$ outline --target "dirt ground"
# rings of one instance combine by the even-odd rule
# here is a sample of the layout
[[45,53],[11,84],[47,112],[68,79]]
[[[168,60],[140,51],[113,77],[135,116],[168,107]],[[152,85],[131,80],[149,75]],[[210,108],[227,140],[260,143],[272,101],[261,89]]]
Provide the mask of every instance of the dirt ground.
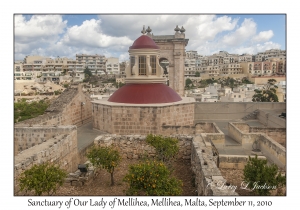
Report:
[[[110,174],[103,169],[101,169],[99,173],[95,178],[89,185],[79,186],[73,186],[69,183],[64,184],[62,187],[61,186],[55,195],[58,196],[124,196],[126,195],[125,191],[127,190],[128,186],[123,180],[128,171],[129,165],[137,163],[139,162],[137,160],[133,160],[125,159],[121,163],[115,170],[114,176],[115,184],[114,186],[110,186]],[[197,196],[196,189],[194,185],[194,177],[193,173],[191,169],[191,165],[190,160],[178,160],[174,162],[172,175],[179,179],[183,181],[183,191],[182,196]]]

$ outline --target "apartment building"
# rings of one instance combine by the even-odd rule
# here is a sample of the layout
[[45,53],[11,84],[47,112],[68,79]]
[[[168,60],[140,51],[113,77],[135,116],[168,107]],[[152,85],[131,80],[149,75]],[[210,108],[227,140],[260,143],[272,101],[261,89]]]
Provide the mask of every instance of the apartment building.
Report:
[[265,61],[273,59],[277,59],[278,61],[281,60],[286,60],[286,50],[274,49],[269,49],[271,50],[267,50],[264,52],[260,52],[256,54],[258,55],[255,55],[255,61],[258,62]]
[[240,54],[238,58],[239,62],[252,62],[254,60],[254,56],[253,56],[249,54],[242,54],[241,56]]
[[76,54],[76,64],[77,64],[76,68],[79,68],[75,70],[78,71],[84,71],[84,67],[85,69],[86,67],[95,75],[101,75],[106,73],[106,62],[107,60],[105,56],[103,55],[96,55],[98,54],[93,55],[81,54]]
[[111,58],[107,58],[106,65],[106,70],[107,74],[111,74],[118,75],[120,74],[120,68],[119,59],[115,57],[109,57]]
[[199,57],[203,57],[199,55],[198,55],[197,51],[186,51],[185,66],[185,72],[184,70],[185,77],[194,77],[196,73],[196,71],[199,71],[199,69],[201,61],[200,61]]
[[119,76],[122,78],[126,77],[125,72],[125,70],[127,66],[128,64],[129,66],[129,62],[128,61],[124,61],[119,64],[120,72]]
[[241,62],[239,65],[241,66],[242,70],[243,73],[248,75],[249,76],[270,76],[278,74],[285,74],[286,72],[286,62],[285,60],[281,61],[277,61],[273,59],[271,60],[264,61],[246,62]]

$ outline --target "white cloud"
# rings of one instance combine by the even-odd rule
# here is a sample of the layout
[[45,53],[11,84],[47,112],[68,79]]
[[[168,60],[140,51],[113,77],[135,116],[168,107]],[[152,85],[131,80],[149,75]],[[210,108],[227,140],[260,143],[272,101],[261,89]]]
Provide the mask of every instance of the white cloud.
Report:
[[234,31],[234,32],[224,36],[222,40],[222,43],[229,46],[236,46],[236,47],[247,41],[253,36],[256,34],[256,23],[251,19],[249,19],[245,18],[245,19],[240,27]]
[[129,54],[127,53],[122,53],[124,54],[120,54],[119,59],[120,62],[124,61],[129,60]]
[[82,25],[78,26],[76,25],[69,28],[68,29],[62,40],[63,43],[67,45],[74,46],[78,46],[101,47],[106,47],[118,45],[124,46],[123,45],[129,46],[133,41],[129,39],[129,38],[125,36],[119,37],[113,37],[102,33],[101,24],[101,20],[100,20],[90,19],[92,20],[87,20],[82,23]]
[[274,35],[273,31],[271,30],[267,30],[269,31],[263,31],[259,33],[259,34],[254,37],[253,38],[252,40],[257,43],[260,42],[265,42],[271,39]]
[[34,15],[27,21],[24,16],[20,15],[15,15],[15,32],[14,30],[15,36],[15,41],[18,43],[27,43],[40,41],[44,42],[48,42],[49,40],[50,39],[57,38],[58,35],[64,32],[64,28],[66,27],[67,21],[63,21],[62,16],[60,15]]
[[[197,50],[200,55],[209,55],[222,50],[228,51],[230,53],[253,53],[261,51],[265,48],[275,47],[280,48],[278,44],[270,42],[274,34],[272,30],[261,31],[257,33],[257,23],[252,19],[248,19],[234,18],[226,15],[222,16],[210,15],[99,15],[97,19],[91,19],[72,25],[67,28],[67,20],[64,21],[60,15],[35,15],[28,19],[21,15],[15,15],[15,59],[23,59],[25,55],[40,54],[46,56],[57,56],[75,58],[75,55],[80,53],[91,54],[101,54],[109,56],[117,57],[121,60],[128,59],[128,48],[132,45],[133,41],[140,36],[143,25],[146,27],[150,26],[154,35],[172,35],[175,33],[174,29],[177,25],[186,29],[185,36],[189,41],[186,50]],[[239,26],[238,21],[243,21]]]

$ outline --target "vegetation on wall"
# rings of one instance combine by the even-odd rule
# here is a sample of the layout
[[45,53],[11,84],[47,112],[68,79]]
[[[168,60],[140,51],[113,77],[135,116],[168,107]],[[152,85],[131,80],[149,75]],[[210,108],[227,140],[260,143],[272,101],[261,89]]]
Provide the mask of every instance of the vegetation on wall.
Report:
[[20,189],[21,191],[25,191],[26,193],[31,191],[36,195],[40,196],[44,193],[47,193],[47,195],[51,195],[55,193],[58,188],[63,185],[65,179],[67,175],[66,171],[51,163],[46,162],[46,163],[41,164],[32,166],[31,168],[26,170],[20,175],[19,179]]
[[17,102],[14,103],[14,123],[25,120],[33,118],[43,114],[50,104],[50,101],[48,100],[41,100],[37,102],[35,101],[30,103],[26,102],[26,99],[21,99],[21,101]]

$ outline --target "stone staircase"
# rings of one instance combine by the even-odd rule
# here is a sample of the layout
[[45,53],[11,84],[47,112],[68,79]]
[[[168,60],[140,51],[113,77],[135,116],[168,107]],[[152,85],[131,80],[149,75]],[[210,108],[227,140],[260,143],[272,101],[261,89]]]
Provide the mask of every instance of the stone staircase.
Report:
[[259,111],[257,108],[256,110],[243,117],[242,119],[245,120],[257,119],[257,115],[259,112]]

